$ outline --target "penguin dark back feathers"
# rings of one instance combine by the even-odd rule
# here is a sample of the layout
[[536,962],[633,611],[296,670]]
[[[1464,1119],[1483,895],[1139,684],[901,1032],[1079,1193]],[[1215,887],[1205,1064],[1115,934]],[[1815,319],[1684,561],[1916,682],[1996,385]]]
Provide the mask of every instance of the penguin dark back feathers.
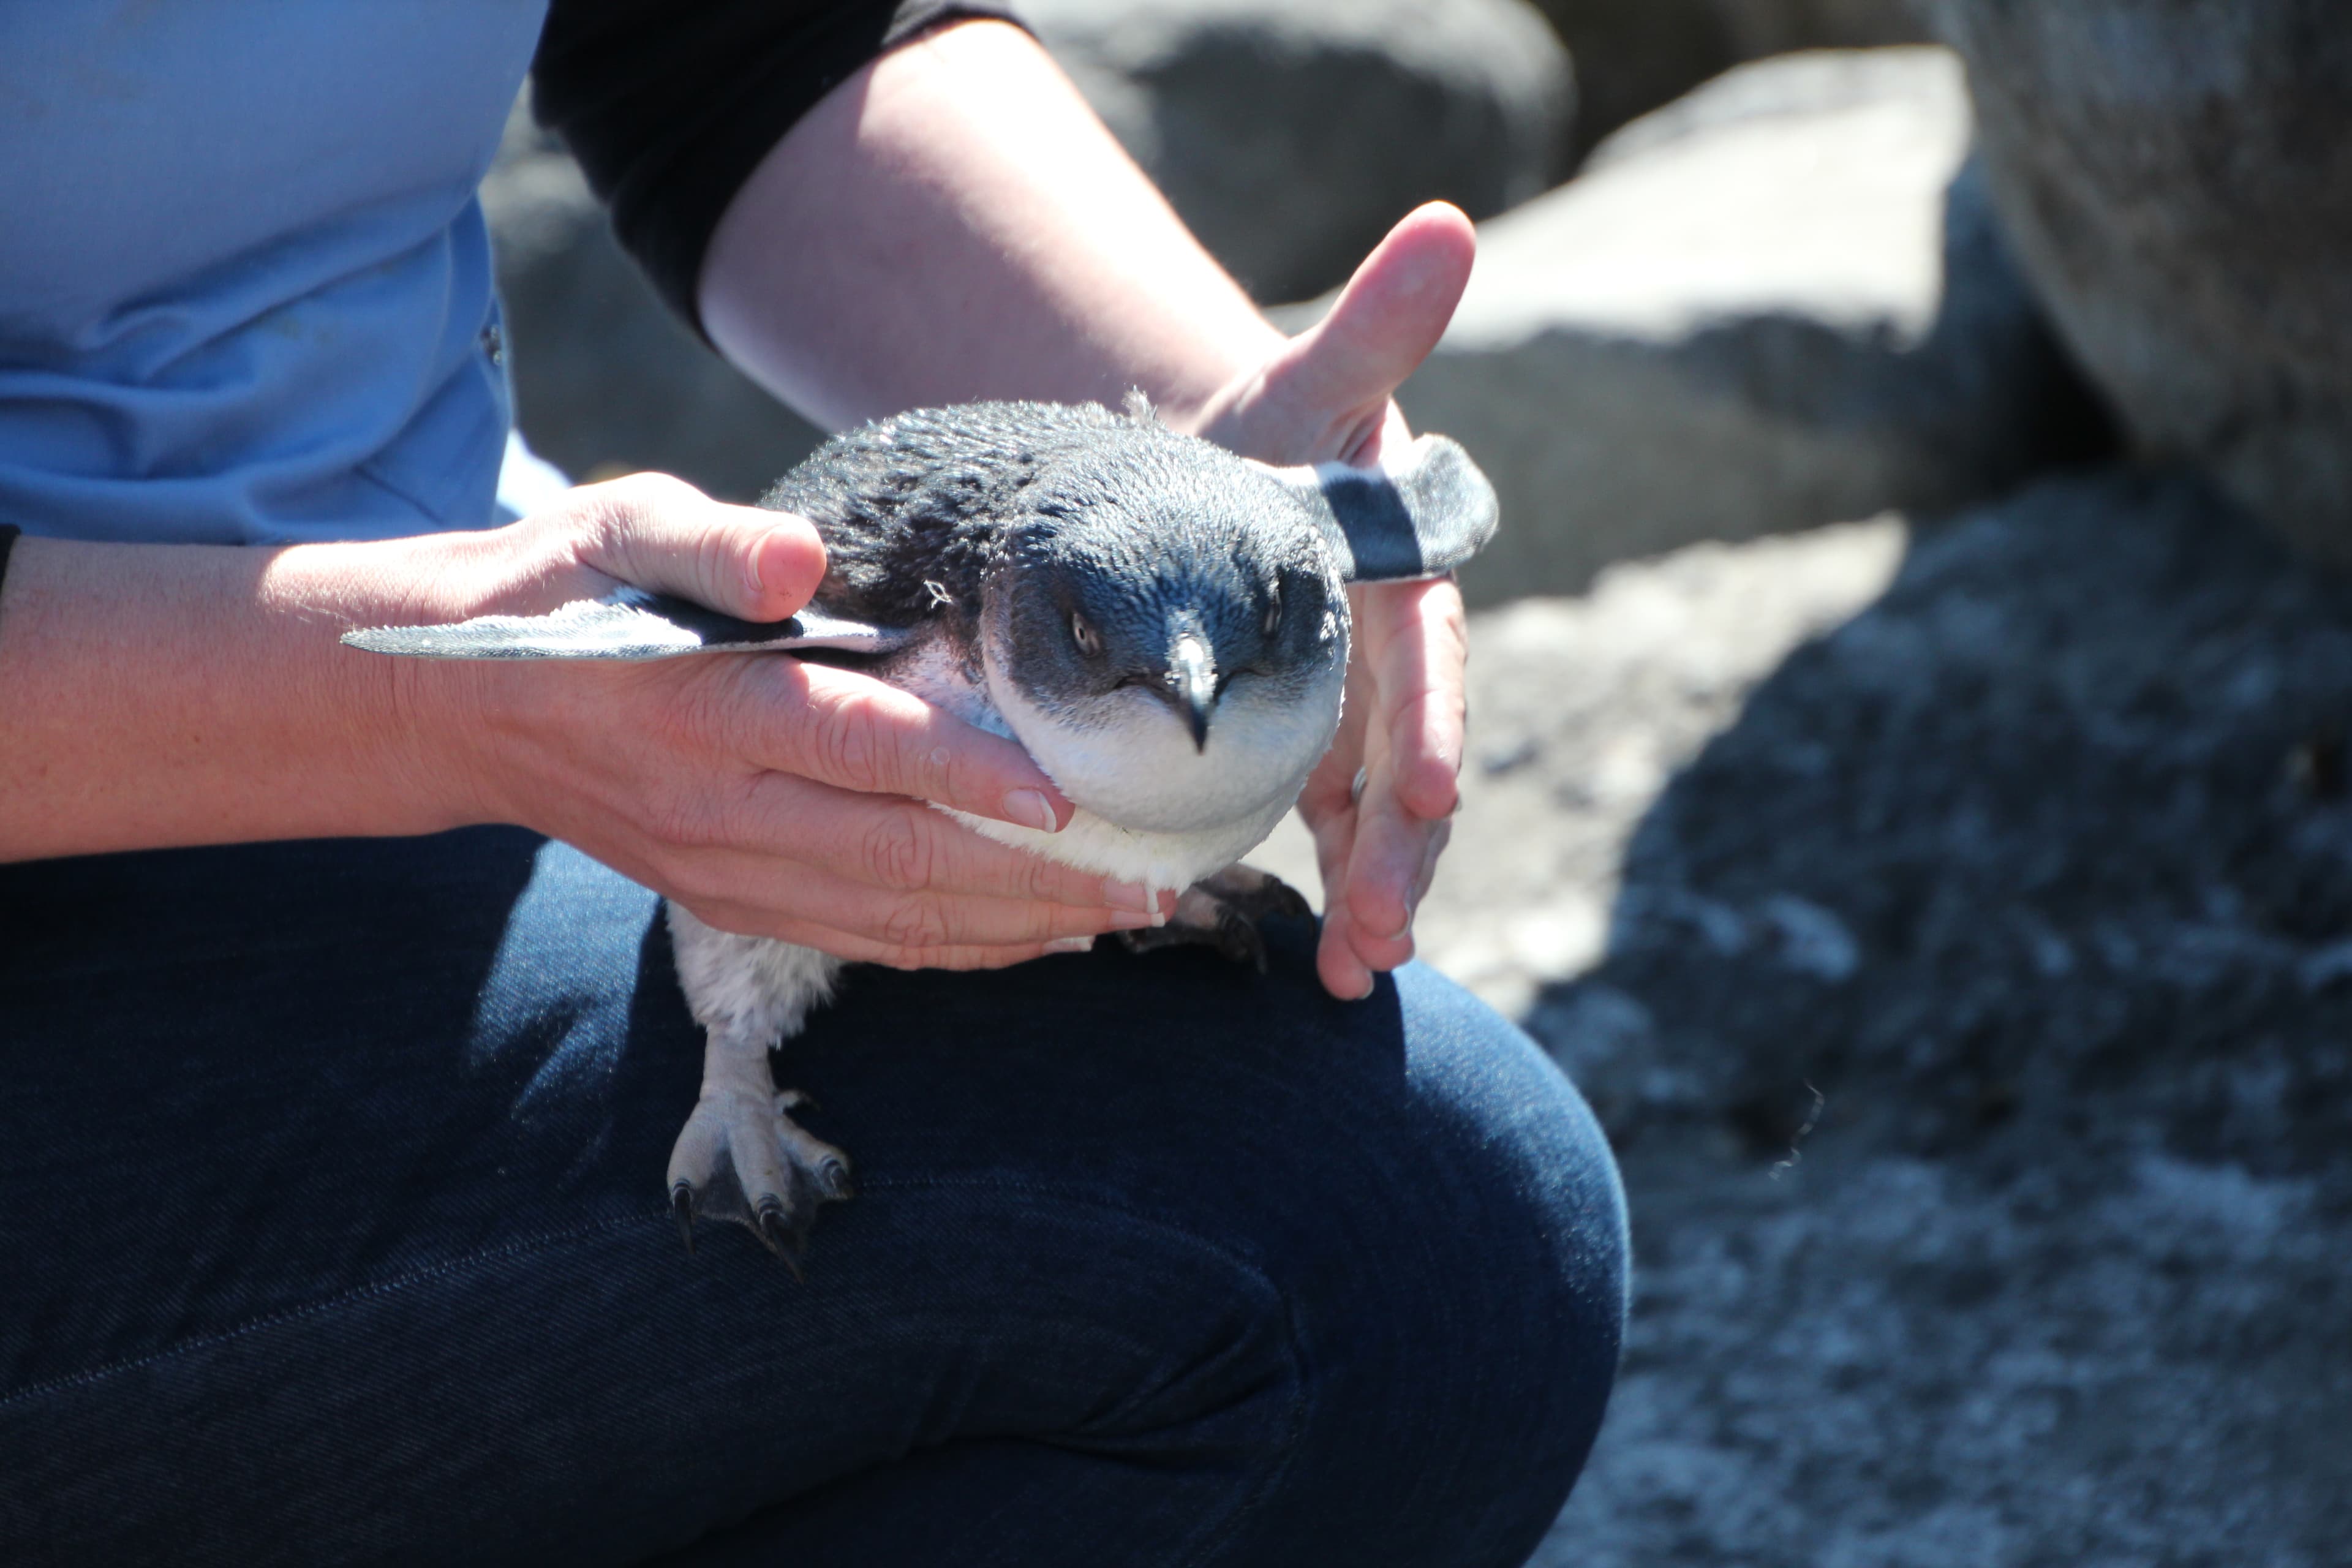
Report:
[[1202,439],[1169,431],[1139,401],[1121,415],[1093,405],[983,404],[912,412],[833,439],[772,489],[761,504],[811,517],[828,548],[828,574],[817,597],[833,612],[897,628],[945,620],[952,643],[978,654],[984,609],[1001,624],[988,643],[1002,650],[1010,680],[1065,724],[1108,723],[1108,700],[1129,688],[1169,705],[1204,746],[1207,715],[1241,685],[1264,684],[1258,701],[1295,702],[1328,662],[1344,630],[1343,582],[1312,510],[1272,471]]
[[829,570],[818,596],[840,613],[887,626],[906,626],[950,608],[976,615],[985,574],[1003,563],[1033,570],[1085,558],[1092,569],[1119,577],[1141,598],[1163,577],[1220,567],[1250,574],[1320,564],[1319,535],[1307,510],[1268,472],[1205,440],[1168,431],[1146,408],[1118,414],[1100,406],[992,402],[919,411],[882,420],[830,440],[769,490],[761,504],[812,518],[828,548]]

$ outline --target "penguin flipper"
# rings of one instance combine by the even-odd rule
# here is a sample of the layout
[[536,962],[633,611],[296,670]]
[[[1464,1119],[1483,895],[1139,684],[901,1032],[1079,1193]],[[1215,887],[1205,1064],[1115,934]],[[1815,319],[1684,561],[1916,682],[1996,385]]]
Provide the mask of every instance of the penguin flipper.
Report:
[[1312,513],[1349,582],[1425,579],[1444,574],[1469,559],[1493,537],[1497,526],[1500,508],[1494,487],[1459,443],[1444,436],[1424,435],[1375,468],[1336,463],[1288,468],[1256,465],[1286,486]]
[[452,625],[362,628],[343,634],[342,643],[364,650],[407,657],[446,659],[584,659],[641,661],[703,654],[824,649],[867,654],[885,654],[907,644],[913,633],[837,617],[810,606],[779,623],[754,623],[713,611],[680,598],[625,585],[599,599],[576,601],[540,616],[488,616]]

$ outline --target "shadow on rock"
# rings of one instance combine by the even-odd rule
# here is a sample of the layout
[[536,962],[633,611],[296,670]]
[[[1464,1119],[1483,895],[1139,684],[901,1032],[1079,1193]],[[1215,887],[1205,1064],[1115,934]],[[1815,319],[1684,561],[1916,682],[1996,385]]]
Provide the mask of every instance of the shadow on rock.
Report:
[[2117,469],[2054,480],[1918,537],[1881,601],[1789,658],[1656,801],[1629,846],[1605,962],[1579,981],[1546,988],[1527,1020],[1591,1097],[1624,1155],[1643,1278],[1623,1383],[1592,1468],[1538,1563],[2329,1563],[2352,1521],[2352,1459],[2335,1435],[2352,1378],[2352,811],[2343,737],[2352,715],[2352,585],[2290,559],[2194,479]]

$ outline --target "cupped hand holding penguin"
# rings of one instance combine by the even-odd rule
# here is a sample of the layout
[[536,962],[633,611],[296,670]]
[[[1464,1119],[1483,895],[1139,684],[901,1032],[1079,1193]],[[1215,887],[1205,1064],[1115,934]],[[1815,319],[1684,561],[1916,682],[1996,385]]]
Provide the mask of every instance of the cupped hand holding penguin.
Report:
[[[1020,747],[858,671],[783,658],[569,664],[562,674],[504,661],[394,668],[413,679],[463,682],[470,721],[436,736],[436,756],[457,736],[477,818],[516,822],[567,841],[727,930],[801,943],[851,960],[901,967],[993,968],[1045,954],[1058,942],[1149,923],[1173,902],[1128,880],[1079,871],[986,839],[924,803],[1033,827],[1066,824],[1073,806]],[[443,579],[486,582],[460,612],[533,614],[635,584],[753,621],[778,621],[805,605],[825,570],[824,550],[806,519],[714,501],[677,479],[643,474],[571,491],[560,504],[510,529],[468,537],[469,561],[448,563]]]

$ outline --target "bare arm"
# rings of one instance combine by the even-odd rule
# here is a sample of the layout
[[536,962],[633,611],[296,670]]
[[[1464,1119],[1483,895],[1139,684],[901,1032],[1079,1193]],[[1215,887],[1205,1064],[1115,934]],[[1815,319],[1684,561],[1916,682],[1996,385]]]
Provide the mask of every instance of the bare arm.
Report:
[[[700,304],[712,341],[769,388],[818,419],[840,426],[914,405],[1004,396],[1115,402],[1132,385],[1150,393],[1170,423],[1270,461],[1366,460],[1403,430],[1390,393],[1433,348],[1466,282],[1474,242],[1466,220],[1450,208],[1426,208],[1405,219],[1360,270],[1325,323],[1292,341],[1277,333],[1181,224],[1035,42],[1006,24],[976,21],[943,28],[873,63],[826,98],[784,137],[739,193],[715,234],[701,276]],[[1342,739],[1301,800],[1318,842],[1328,894],[1319,969],[1328,989],[1351,997],[1412,954],[1411,919],[1445,840],[1462,753],[1464,639],[1459,594],[1444,583],[1386,586],[1357,595],[1358,645]]]
[[701,279],[705,329],[730,358],[810,416],[837,428],[909,407],[990,396],[1117,403],[1130,386],[1144,385],[1176,420],[1192,418],[1234,375],[1262,361],[1284,341],[1199,244],[1097,120],[1062,72],[1026,34],[1002,23],[948,26],[876,61],[826,97],[792,129],[739,193],[713,237]]
[[416,591],[408,542],[268,552],[229,547],[77,544],[26,537],[17,543],[0,596],[0,859],[270,837],[429,831],[467,820],[446,770],[435,767],[413,742],[415,728],[429,732],[432,684],[404,696],[390,663],[325,657],[341,626],[325,612],[339,605],[362,616],[438,618]]

